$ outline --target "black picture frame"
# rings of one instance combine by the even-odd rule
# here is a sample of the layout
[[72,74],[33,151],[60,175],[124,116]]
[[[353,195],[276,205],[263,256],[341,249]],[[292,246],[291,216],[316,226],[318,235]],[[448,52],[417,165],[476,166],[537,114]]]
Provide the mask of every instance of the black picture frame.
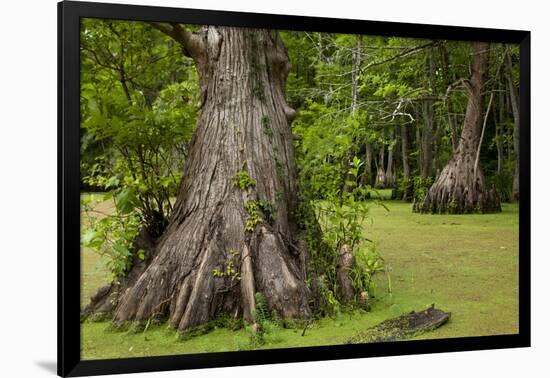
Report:
[[[523,347],[530,346],[531,325],[530,318],[530,96],[530,31],[524,31],[372,21],[308,17],[132,5],[63,1],[58,4],[58,375],[63,376],[75,376],[160,371],[183,369],[343,359],[368,357]],[[372,344],[323,346],[282,349],[178,355],[154,357],[95,360],[80,360],[80,254],[75,252],[80,249],[79,126],[79,18],[100,18],[224,25],[260,28],[364,34],[457,40],[472,40],[520,44],[520,171],[519,238],[520,245],[519,262],[519,334],[392,342]]]

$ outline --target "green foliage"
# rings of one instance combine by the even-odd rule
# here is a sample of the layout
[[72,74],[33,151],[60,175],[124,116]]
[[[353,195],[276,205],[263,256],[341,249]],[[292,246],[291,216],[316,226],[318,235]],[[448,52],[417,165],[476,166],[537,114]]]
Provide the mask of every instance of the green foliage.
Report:
[[270,116],[264,115],[261,120],[264,132],[269,138],[272,138],[273,136],[273,131],[271,125],[271,121],[269,117]]
[[323,232],[324,240],[336,251],[340,249],[343,245],[349,245],[352,250],[363,240],[364,222],[369,213],[369,204],[355,199],[358,197],[364,197],[370,188],[367,186],[357,186],[357,179],[362,162],[355,156],[351,163],[345,183],[348,189],[347,191],[339,190],[335,193],[328,196],[328,200],[318,205],[317,210]]
[[242,318],[240,317],[235,317],[227,315],[223,315],[213,320],[213,324],[215,328],[224,328],[232,331],[236,331],[242,329],[244,326],[244,322]]
[[[372,293],[374,289],[373,277],[383,270],[383,261],[370,240],[365,237],[365,226],[372,204],[379,204],[379,201],[367,202],[357,199],[367,197],[371,186],[358,185],[361,168],[363,164],[360,159],[354,156],[349,163],[349,167],[345,176],[346,191],[335,186],[332,193],[328,191],[323,192],[324,200],[314,199],[321,194],[317,191],[308,193],[307,188],[312,188],[314,184],[309,182],[309,177],[301,177],[301,187],[306,189],[301,191],[302,199],[301,216],[306,232],[306,239],[313,269],[318,276],[316,284],[318,293],[321,298],[321,313],[332,316],[339,316],[341,306],[336,297],[336,257],[339,250],[345,245],[350,247],[355,258],[356,262],[350,273],[353,285],[358,293]],[[322,245],[315,241],[318,237],[322,237]],[[307,210],[313,208],[313,212]]]
[[270,320],[270,314],[268,310],[267,300],[264,295],[260,292],[255,292],[255,307],[253,312],[253,316],[256,322],[261,324],[269,320]]
[[265,219],[268,223],[272,223],[274,219],[275,207],[270,201],[264,200],[260,200],[256,202],[259,208],[262,212],[265,218]]
[[[116,213],[102,218],[93,215],[83,231],[83,244],[92,248],[108,259],[108,264],[113,275],[119,277],[127,271],[132,261],[132,244],[142,226],[154,237],[159,237],[163,232],[172,209],[171,199],[176,193],[198,109],[198,78],[192,61],[182,62],[181,52],[170,39],[147,24],[85,18],[82,22],[81,45],[81,158],[80,167],[82,185],[86,187],[108,192],[108,196],[116,202]],[[138,253],[138,258],[144,258],[144,253]]]
[[413,200],[414,196],[414,179],[413,177],[409,177],[407,178],[403,177],[398,180],[398,193],[400,198],[392,198],[395,199],[402,199],[408,202]]
[[248,327],[249,338],[247,343],[239,345],[239,349],[254,349],[262,346],[268,343],[272,343],[281,340],[279,334],[281,319],[275,311],[271,315],[269,312],[266,298],[260,291],[255,294],[255,307],[253,311],[253,316],[255,321],[254,325]]
[[245,226],[245,231],[249,232],[253,232],[258,224],[259,224],[265,220],[269,223],[272,223],[274,219],[274,206],[271,202],[264,200],[248,200],[245,204],[245,208],[248,214]]
[[234,188],[237,188],[241,190],[247,190],[256,186],[256,181],[250,177],[247,171],[243,169],[243,170],[238,171],[232,179],[232,184]]
[[144,251],[134,251],[134,242],[141,227],[145,227],[154,238],[162,234],[172,208],[170,197],[176,193],[187,148],[197,115],[198,91],[196,72],[192,64],[182,65],[180,51],[168,38],[146,24],[94,19],[87,19],[82,21],[81,48],[81,179],[84,186],[107,192],[106,198],[114,200],[116,212],[108,215],[95,213],[84,200],[82,206],[86,213],[81,241],[83,245],[96,251],[104,258],[113,278],[118,279],[128,271],[135,255],[138,259],[145,259]]
[[223,278],[225,277],[230,278],[231,281],[240,281],[241,278],[240,273],[237,267],[238,261],[239,251],[230,249],[229,252],[229,256],[226,266],[221,270],[217,269],[213,269],[212,273],[214,277],[219,277]]
[[263,221],[260,212],[261,209],[259,205],[258,201],[248,200],[245,205],[245,208],[249,216],[246,221],[245,227],[245,231],[249,232],[253,232],[256,226]]
[[141,220],[132,210],[135,205],[134,201],[135,197],[131,194],[129,189],[122,189],[113,197],[117,211],[113,214],[106,214],[98,213],[94,208],[93,197],[86,197],[81,200],[81,210],[83,213],[83,223],[88,225],[82,230],[81,241],[81,246],[90,248],[95,251],[106,260],[105,264],[111,275],[113,280],[117,280],[124,276],[127,271],[131,266],[134,256],[142,260],[145,258],[145,251],[141,250],[135,251],[134,244],[135,239],[139,231]]
[[355,264],[352,268],[351,273],[352,284],[357,293],[367,293],[369,298],[376,297],[376,285],[374,279],[375,275],[386,270],[384,260],[377,252],[375,243],[370,243],[357,250],[354,255],[355,259]]
[[434,182],[434,178],[430,177],[424,178],[420,176],[416,176],[412,179],[413,181],[413,198],[415,203],[421,203],[424,199],[428,191]]
[[490,178],[490,182],[491,186],[495,189],[501,201],[506,202],[510,202],[513,198],[512,190],[513,182],[513,176],[507,172],[497,173]]
[[326,281],[325,276],[322,276],[317,279],[317,286],[319,287],[319,291],[321,300],[321,306],[320,310],[321,314],[332,317],[339,317],[341,314],[342,307],[340,303],[336,298],[333,291],[328,287],[329,283]]
[[264,85],[262,81],[257,81],[256,85],[254,86],[253,91],[254,96],[258,98],[261,101],[265,101],[265,90]]

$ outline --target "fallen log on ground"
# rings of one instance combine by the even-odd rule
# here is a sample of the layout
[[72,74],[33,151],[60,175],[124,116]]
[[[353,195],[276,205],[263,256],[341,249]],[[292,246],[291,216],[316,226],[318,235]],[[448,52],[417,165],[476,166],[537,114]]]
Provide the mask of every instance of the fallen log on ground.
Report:
[[423,311],[417,312],[413,311],[408,314],[402,315],[398,317],[386,320],[375,326],[350,338],[347,342],[352,344],[365,343],[395,341],[403,339],[410,338],[435,329],[446,323],[449,319],[451,314],[435,308],[433,304],[432,306]]

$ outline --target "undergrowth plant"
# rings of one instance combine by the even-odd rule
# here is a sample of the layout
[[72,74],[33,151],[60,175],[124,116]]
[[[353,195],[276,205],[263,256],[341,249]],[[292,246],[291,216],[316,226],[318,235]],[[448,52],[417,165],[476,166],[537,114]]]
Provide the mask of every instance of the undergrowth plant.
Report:
[[81,245],[90,248],[98,253],[104,260],[107,268],[110,272],[113,280],[118,280],[126,274],[131,265],[135,254],[142,261],[145,257],[145,251],[141,250],[134,251],[134,243],[142,223],[140,216],[133,209],[136,199],[128,190],[122,189],[115,194],[109,193],[105,196],[101,195],[103,201],[111,196],[116,210],[113,214],[103,213],[95,209],[94,196],[88,196],[81,199],[81,210],[84,215],[83,220],[84,228],[81,237]]
[[253,311],[253,315],[255,322],[253,325],[249,325],[247,328],[249,334],[246,342],[237,341],[237,345],[239,349],[244,350],[255,349],[262,346],[267,343],[275,343],[282,340],[278,332],[282,324],[282,320],[275,310],[271,313],[269,312],[266,297],[260,292],[255,293],[255,306]]
[[[334,190],[324,193],[324,199],[320,200],[311,199],[318,191],[311,191],[308,204],[315,210],[307,215],[307,207],[303,213],[303,217],[307,231],[307,237],[310,254],[312,269],[317,277],[316,285],[318,293],[321,297],[320,301],[322,314],[337,316],[341,310],[341,306],[336,296],[337,290],[336,267],[338,251],[346,245],[350,248],[355,259],[355,263],[349,274],[356,293],[365,296],[373,296],[374,286],[373,276],[383,270],[384,263],[373,242],[365,237],[365,224],[369,217],[370,205],[379,204],[388,210],[381,202],[377,201],[366,202],[361,199],[368,197],[370,186],[358,184],[363,164],[359,158],[354,157],[349,163],[344,176],[344,185],[334,186]],[[315,237],[322,237],[322,245],[314,243]],[[308,192],[301,194],[307,199]]]

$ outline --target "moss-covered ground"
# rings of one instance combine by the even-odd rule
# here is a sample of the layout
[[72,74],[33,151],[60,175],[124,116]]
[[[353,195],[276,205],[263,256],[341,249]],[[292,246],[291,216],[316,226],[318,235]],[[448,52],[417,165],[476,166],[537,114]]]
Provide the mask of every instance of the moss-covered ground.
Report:
[[[503,204],[503,213],[484,215],[421,215],[411,213],[411,204],[385,200],[389,212],[378,206],[372,208],[373,221],[365,224],[366,235],[377,243],[377,249],[384,258],[389,269],[388,275],[382,274],[377,277],[377,298],[370,312],[345,313],[335,318],[324,318],[313,323],[302,337],[303,329],[279,329],[267,335],[263,348],[281,348],[303,346],[330,345],[344,342],[353,335],[384,320],[412,310],[420,310],[433,303],[439,308],[452,313],[451,319],[445,326],[417,338],[443,338],[518,333],[518,209],[516,205]],[[217,328],[205,334],[179,342],[175,333],[164,325],[151,327],[145,332],[135,333],[111,331],[108,322],[84,322],[82,326],[82,359],[91,359],[149,356],[238,350],[251,347],[248,341],[250,333],[246,328],[235,331],[224,328]],[[109,281],[109,276],[95,252],[82,249],[82,305],[101,286]],[[98,204],[102,211],[110,211],[110,205],[105,202]]]

